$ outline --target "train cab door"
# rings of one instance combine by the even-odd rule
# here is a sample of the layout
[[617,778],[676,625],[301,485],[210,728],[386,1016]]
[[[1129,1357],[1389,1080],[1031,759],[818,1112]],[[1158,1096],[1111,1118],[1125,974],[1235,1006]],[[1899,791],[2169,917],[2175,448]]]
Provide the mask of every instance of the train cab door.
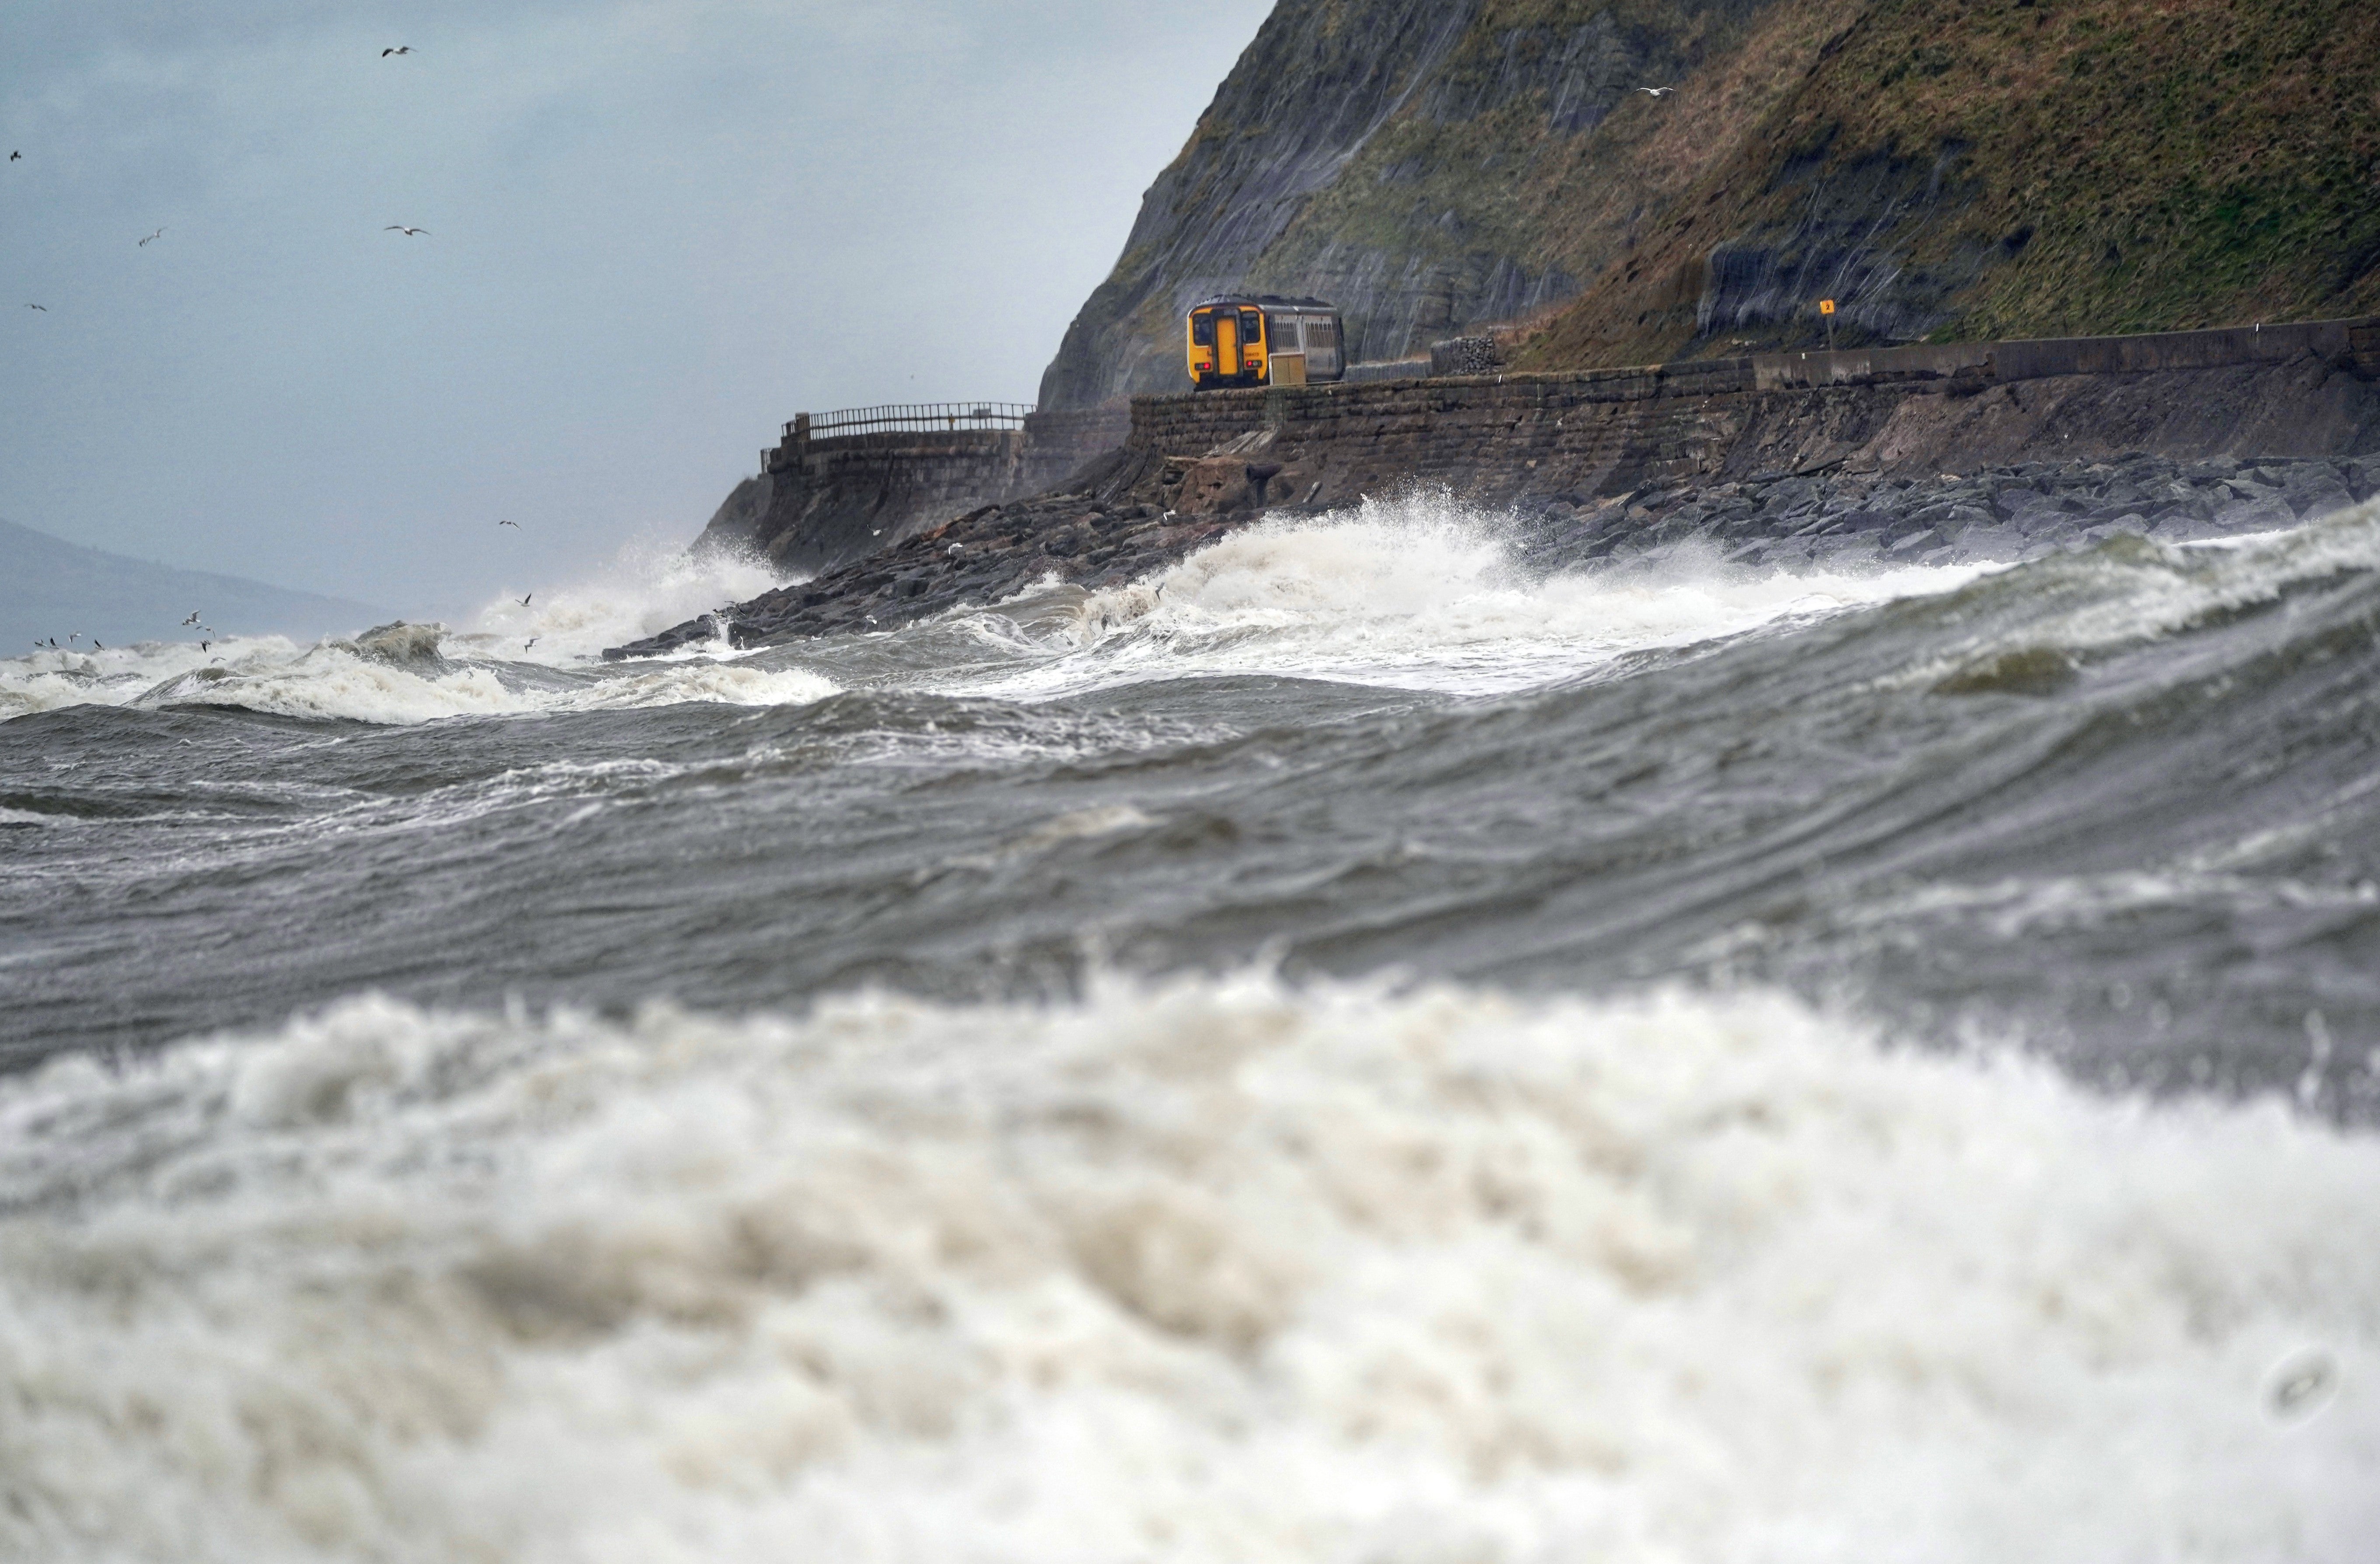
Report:
[[1213,314],[1216,354],[1216,373],[1220,377],[1237,377],[1243,371],[1238,313],[1229,310],[1218,310]]

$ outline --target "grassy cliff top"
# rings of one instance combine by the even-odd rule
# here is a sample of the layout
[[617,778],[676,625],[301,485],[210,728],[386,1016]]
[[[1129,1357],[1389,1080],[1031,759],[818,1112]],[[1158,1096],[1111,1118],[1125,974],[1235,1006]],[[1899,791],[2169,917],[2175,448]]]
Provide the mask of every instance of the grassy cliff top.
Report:
[[[1815,299],[1838,291],[1845,298],[1846,341],[1876,340],[1914,317],[1938,340],[2149,330],[2380,312],[2380,6],[2368,0],[1869,0],[1800,65],[1802,78],[1749,128],[1717,126],[1732,149],[1706,166],[1632,249],[1525,349],[1524,362],[1544,367],[1634,361],[1816,341]],[[1683,117],[1725,119],[1702,81],[1674,100]]]
[[1820,339],[1816,300],[1839,299],[1842,344],[2116,332],[2380,312],[2380,0],[1281,0],[1145,202],[1124,255],[1076,319],[1042,384],[1044,406],[1090,406],[1123,393],[1183,389],[1180,312],[1196,298],[1235,288],[1320,295],[1342,305],[1356,356],[1377,361],[1425,351],[1432,339],[1503,325],[1535,331],[1519,351],[1523,367],[1580,367],[1811,345]]

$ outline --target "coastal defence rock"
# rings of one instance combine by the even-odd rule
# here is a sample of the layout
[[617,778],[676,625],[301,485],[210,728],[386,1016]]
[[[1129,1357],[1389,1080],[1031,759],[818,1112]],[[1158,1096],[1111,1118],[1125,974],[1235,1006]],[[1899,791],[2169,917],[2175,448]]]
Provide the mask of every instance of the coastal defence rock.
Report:
[[912,535],[874,556],[737,605],[721,620],[710,615],[625,647],[607,650],[607,659],[657,654],[726,636],[736,646],[754,646],[803,636],[882,629],[958,607],[997,602],[1045,580],[1095,587],[1121,584],[1184,556],[1258,514],[1251,506],[1193,518],[1168,511],[1155,497],[1165,478],[1180,470],[1155,455],[1125,449],[1111,453],[1073,474],[1056,492],[1009,505],[988,505]]
[[[1604,568],[1682,552],[1745,567],[2014,561],[2127,536],[2179,544],[2288,528],[2380,496],[2380,455],[2342,458],[2193,459],[2136,451],[2108,459],[2025,460],[1957,475],[1899,476],[1830,463],[1816,470],[1775,470],[1701,482],[1654,482],[1615,495],[1548,500],[1521,511],[1514,550],[1524,567],[1547,571]],[[1067,491],[1011,507],[990,507],[906,541],[881,557],[736,605],[723,627],[735,645],[751,647],[820,635],[884,630],[953,609],[991,605],[1044,583],[1099,590],[1139,581],[1229,532],[1261,519],[1317,514],[1314,506],[1242,507],[1196,516],[1163,507],[1159,499],[1184,483],[1187,467],[1128,451]],[[655,655],[717,639],[722,625],[710,616],[605,655]],[[2020,690],[2060,677],[2057,668],[1990,669],[1988,688]],[[1944,692],[1987,688],[1980,673]]]
[[1430,373],[1434,376],[1473,375],[1493,373],[1505,368],[1505,358],[1493,336],[1474,336],[1457,337],[1432,343],[1429,355]]
[[[887,628],[958,606],[991,604],[1044,580],[1098,588],[1139,579],[1257,518],[1318,514],[1419,486],[1512,516],[1522,556],[1548,568],[1579,567],[1692,543],[1745,565],[1848,556],[1904,561],[2017,557],[2124,532],[2174,540],[2289,525],[2380,493],[2380,324],[2360,322],[2261,332],[2002,344],[1886,354],[1796,355],[1552,374],[1414,380],[1137,399],[1128,445],[1083,467],[1048,495],[970,510],[870,556],[736,607],[726,617],[729,639],[746,646],[806,635]],[[649,655],[716,636],[706,621],[606,654]]]

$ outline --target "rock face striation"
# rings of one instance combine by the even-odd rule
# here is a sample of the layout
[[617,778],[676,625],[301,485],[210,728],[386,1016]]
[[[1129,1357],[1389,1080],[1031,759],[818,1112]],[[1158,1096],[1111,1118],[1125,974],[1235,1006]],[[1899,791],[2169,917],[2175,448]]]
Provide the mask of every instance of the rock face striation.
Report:
[[1087,408],[1124,395],[1187,389],[1178,344],[1183,312],[1199,298],[1231,288],[1319,296],[1342,309],[1351,359],[1381,361],[1416,358],[1469,325],[1528,319],[1560,304],[1623,250],[1630,232],[1710,154],[1710,125],[1687,126],[1640,87],[1673,84],[1723,59],[1727,100],[1745,115],[1768,103],[1783,84],[1768,63],[1777,44],[1745,48],[1775,0],[1282,0],[1220,88],[1184,150],[1148,190],[1121,259],[1073,323],[1040,386],[1042,408]]
[[1042,381],[1042,407],[1087,407],[1124,395],[1181,390],[1180,312],[1201,295],[1240,287],[1323,296],[1344,310],[1354,359],[1418,359],[1435,342],[1503,327],[1515,369],[1554,370],[1811,348],[1824,340],[1816,302],[1836,299],[1841,346],[2176,329],[2223,321],[2298,320],[2380,310],[2380,15],[2367,0],[2232,0],[2146,6],[2130,0],[1281,0],[1145,202],[1116,268],[1082,308]]
[[1815,346],[1823,336],[1815,304],[1833,298],[1844,347],[1916,339],[1961,341],[2346,316],[2380,308],[2380,9],[2362,0],[2246,0],[2143,6],[2131,0],[1865,0],[1839,11],[1779,56],[1791,81],[1743,125],[1720,103],[1709,71],[1682,82],[1676,111],[1715,127],[1708,158],[1518,361],[1546,368]]

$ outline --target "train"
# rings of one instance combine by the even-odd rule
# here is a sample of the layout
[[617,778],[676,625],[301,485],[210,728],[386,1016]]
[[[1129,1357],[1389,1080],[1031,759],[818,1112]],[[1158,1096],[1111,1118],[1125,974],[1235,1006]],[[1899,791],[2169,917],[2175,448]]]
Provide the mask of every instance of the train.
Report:
[[1187,312],[1187,364],[1194,390],[1292,384],[1293,373],[1287,364],[1277,381],[1273,360],[1277,355],[1302,355],[1302,382],[1336,382],[1345,375],[1342,323],[1338,310],[1324,299],[1266,295],[1226,295],[1200,301]]

